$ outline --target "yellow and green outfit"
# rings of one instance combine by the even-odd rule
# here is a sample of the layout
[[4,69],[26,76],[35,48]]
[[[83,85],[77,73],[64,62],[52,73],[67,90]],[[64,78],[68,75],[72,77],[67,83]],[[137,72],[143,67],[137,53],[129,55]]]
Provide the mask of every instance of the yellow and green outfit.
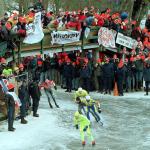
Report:
[[85,140],[85,137],[84,132],[86,132],[88,136],[93,143],[94,139],[91,132],[90,125],[90,121],[86,118],[88,117],[84,116],[78,112],[76,112],[74,116],[74,123],[77,129],[79,125],[80,134],[82,142],[86,141]]
[[90,101],[86,101],[87,111],[87,117],[90,121],[90,112],[92,114],[97,122],[100,121],[100,118],[98,114],[96,109],[95,104],[96,101],[92,99],[88,100]]
[[86,90],[81,90],[83,91],[78,92],[80,91],[76,91],[74,97],[75,103],[76,101],[77,96],[78,97],[82,100],[80,101],[82,102],[78,103],[78,110],[80,114],[84,114],[82,113],[82,109],[85,115],[86,113],[86,111],[84,107],[85,105],[86,107],[85,102],[86,101],[85,98],[88,94]]

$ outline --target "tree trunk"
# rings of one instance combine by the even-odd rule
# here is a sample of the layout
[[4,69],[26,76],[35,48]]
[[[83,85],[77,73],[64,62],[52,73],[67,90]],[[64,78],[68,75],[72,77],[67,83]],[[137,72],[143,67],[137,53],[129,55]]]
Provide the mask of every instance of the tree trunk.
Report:
[[0,14],[0,18],[3,17],[5,10],[5,5],[4,0],[0,0],[0,7],[1,5]]
[[49,9],[48,8],[49,0],[42,0],[42,5],[43,5],[45,10]]

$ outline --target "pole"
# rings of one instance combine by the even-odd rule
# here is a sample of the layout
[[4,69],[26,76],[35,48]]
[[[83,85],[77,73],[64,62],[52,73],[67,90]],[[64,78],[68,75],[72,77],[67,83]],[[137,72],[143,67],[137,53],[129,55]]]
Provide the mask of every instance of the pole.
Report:
[[12,49],[12,52],[13,60],[15,63],[15,49]]
[[62,52],[64,52],[64,44],[62,44]]
[[20,63],[21,59],[21,38],[19,36],[19,40],[18,43],[19,41],[18,52],[18,65]]
[[40,45],[41,43],[41,48],[40,52],[43,57],[43,40],[41,40]]

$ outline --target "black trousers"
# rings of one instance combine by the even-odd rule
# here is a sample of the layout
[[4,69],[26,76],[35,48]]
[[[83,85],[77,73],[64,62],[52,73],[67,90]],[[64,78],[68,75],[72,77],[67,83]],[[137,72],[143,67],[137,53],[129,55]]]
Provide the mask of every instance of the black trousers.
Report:
[[102,92],[103,92],[104,87],[104,83],[103,78],[102,76],[97,76],[98,80],[99,91]]
[[104,86],[105,92],[111,92],[112,84],[112,78],[110,77],[104,77]]
[[21,118],[25,117],[26,115],[26,101],[25,100],[21,100],[21,104],[22,104],[20,107],[20,114]]
[[38,99],[34,98],[33,101],[33,105],[32,106],[33,110],[33,114],[36,114],[39,106],[39,103],[40,99]]
[[88,93],[90,90],[90,78],[82,78],[82,88],[86,90]]
[[145,81],[146,91],[147,96],[148,95],[149,85],[150,85],[150,81]]
[[52,89],[44,89],[45,92],[49,102],[52,107],[52,105],[50,101],[50,96],[51,96],[56,106],[57,106],[57,105],[54,94],[53,93]]
[[117,80],[118,93],[122,95],[123,95],[123,80]]
[[66,87],[68,91],[71,91],[72,89],[72,78],[68,77],[67,79],[66,77]]
[[8,128],[13,128],[14,117],[15,111],[15,105],[8,105]]

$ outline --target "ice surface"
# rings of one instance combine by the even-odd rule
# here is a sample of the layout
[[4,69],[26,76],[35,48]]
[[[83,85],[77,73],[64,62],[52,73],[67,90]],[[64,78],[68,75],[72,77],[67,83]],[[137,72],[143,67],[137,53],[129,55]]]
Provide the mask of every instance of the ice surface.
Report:
[[[38,112],[41,116],[39,118],[35,118],[31,115],[26,118],[29,124],[25,125],[20,124],[20,121],[15,121],[14,126],[17,130],[14,132],[7,132],[7,121],[0,123],[0,150],[79,150],[83,150],[81,143],[80,138],[79,131],[74,128],[73,121],[73,114],[77,109],[77,105],[73,102],[72,98],[72,94],[66,93],[61,89],[55,92],[57,99],[60,108],[50,109],[44,92],[40,102],[40,107]],[[92,149],[91,143],[87,138],[86,142],[87,144],[84,149],[85,150],[150,150],[150,118],[149,120],[150,112],[150,96],[144,96],[144,92],[131,93],[127,94],[123,97],[115,97],[107,95],[103,95],[95,92],[91,92],[90,94],[94,99],[98,99],[101,101],[102,109],[102,113],[101,118],[104,123],[104,127],[102,127],[94,121],[92,117],[92,132],[95,138],[96,142],[96,146]],[[53,106],[54,106],[53,100],[52,102]]]

